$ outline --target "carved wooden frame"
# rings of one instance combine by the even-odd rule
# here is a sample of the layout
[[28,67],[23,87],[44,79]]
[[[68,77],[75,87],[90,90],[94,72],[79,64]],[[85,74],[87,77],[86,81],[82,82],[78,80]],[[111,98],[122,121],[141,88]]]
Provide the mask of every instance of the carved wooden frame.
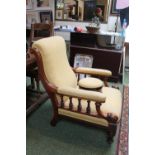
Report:
[[[39,70],[39,78],[41,79],[42,83],[50,98],[53,105],[54,113],[53,117],[52,115],[51,125],[54,126],[55,126],[57,122],[60,117],[68,117],[60,114],[58,114],[58,108],[62,108],[63,109],[81,114],[84,114],[93,117],[102,118],[108,121],[108,127],[104,127],[107,129],[108,136],[107,140],[110,144],[113,140],[113,136],[114,137],[116,133],[117,127],[120,121],[118,121],[118,117],[113,115],[112,113],[108,113],[106,117],[102,115],[101,110],[100,112],[100,107],[103,102],[97,102],[94,100],[89,100],[86,98],[80,98],[76,96],[72,96],[68,95],[60,94],[57,92],[57,87],[55,86],[47,80],[44,70],[43,65],[43,63],[40,52],[36,49],[31,48],[30,51],[33,55],[34,54],[37,60],[37,62]],[[90,102],[93,101],[95,101],[96,109],[98,115],[95,116],[90,114]],[[82,113],[81,110],[81,99],[83,99],[87,100],[88,105],[86,111],[86,113]],[[64,108],[63,96],[68,96],[70,100],[69,107],[69,109]],[[77,111],[74,111],[73,109],[72,98],[78,98],[78,102],[79,102],[78,106]],[[60,95],[61,99],[61,100],[60,104],[57,99],[56,95]],[[106,77],[104,80],[107,87],[107,82],[105,82],[107,79]],[[72,118],[70,119],[76,120],[78,120],[74,118]],[[73,69],[74,73],[76,69]],[[82,120],[81,120],[79,121],[86,122]],[[93,125],[95,124],[91,123],[89,124],[93,124]],[[96,127],[96,124],[95,125]]]

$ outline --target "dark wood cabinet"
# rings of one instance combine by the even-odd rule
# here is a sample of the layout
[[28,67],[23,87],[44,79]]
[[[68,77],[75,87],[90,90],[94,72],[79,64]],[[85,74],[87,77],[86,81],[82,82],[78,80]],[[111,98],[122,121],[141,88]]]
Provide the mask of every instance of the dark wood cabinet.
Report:
[[97,45],[97,39],[96,39],[98,34],[80,33],[73,32],[71,34],[70,54],[70,62],[71,66],[74,66],[74,59],[76,54],[80,54],[91,55],[93,56],[93,63],[92,68],[108,69],[112,71],[112,78],[109,80],[113,81],[117,82],[117,81],[122,79],[122,65],[123,51],[122,49],[118,50],[114,49],[114,48],[109,46],[106,48],[107,47],[102,48]]

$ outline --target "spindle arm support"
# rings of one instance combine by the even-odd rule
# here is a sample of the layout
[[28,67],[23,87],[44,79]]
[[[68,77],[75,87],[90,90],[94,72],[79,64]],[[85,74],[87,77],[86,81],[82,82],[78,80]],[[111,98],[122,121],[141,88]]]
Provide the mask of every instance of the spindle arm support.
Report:
[[57,93],[60,94],[64,95],[78,98],[83,99],[89,100],[101,103],[104,102],[105,102],[106,98],[102,93],[93,91],[79,89],[68,87],[61,87],[60,89],[60,86],[57,90]]

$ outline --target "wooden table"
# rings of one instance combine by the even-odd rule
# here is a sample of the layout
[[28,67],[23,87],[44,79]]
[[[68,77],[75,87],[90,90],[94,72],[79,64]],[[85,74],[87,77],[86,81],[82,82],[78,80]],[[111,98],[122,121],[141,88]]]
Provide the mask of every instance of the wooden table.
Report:
[[[44,91],[38,91],[36,88],[34,89],[31,88],[31,85],[29,85],[28,87],[27,85],[26,92],[26,116],[27,116],[33,112],[35,110],[43,103],[48,99],[48,96],[46,92]],[[37,67],[36,59],[34,55],[30,54],[28,54],[26,58],[26,72],[32,71],[33,69]]]

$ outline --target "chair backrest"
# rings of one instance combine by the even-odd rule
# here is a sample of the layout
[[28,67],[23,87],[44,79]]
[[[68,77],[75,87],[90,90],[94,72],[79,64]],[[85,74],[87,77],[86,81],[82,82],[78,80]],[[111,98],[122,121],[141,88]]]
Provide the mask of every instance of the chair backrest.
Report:
[[53,30],[53,24],[51,23],[48,24],[44,23],[36,23],[31,25],[30,41],[30,46],[33,42],[45,37],[49,37],[55,34],[52,33],[54,33]]
[[48,81],[57,87],[60,87],[67,86],[76,88],[77,86],[77,79],[74,72],[73,71],[69,64],[66,52],[66,44],[63,38],[59,36],[51,36],[53,37],[49,37],[41,39],[33,43],[32,48],[35,49],[35,48],[40,52],[43,64],[43,67],[45,75]]

